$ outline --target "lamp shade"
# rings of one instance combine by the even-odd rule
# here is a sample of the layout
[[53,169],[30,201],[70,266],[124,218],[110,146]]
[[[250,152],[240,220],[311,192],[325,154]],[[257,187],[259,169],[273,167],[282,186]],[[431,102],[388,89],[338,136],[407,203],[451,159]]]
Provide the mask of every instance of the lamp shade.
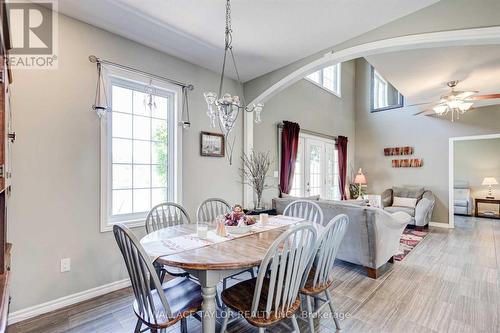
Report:
[[365,175],[363,173],[361,168],[360,168],[354,180],[354,183],[357,184],[367,184],[367,181]]
[[482,185],[487,185],[489,186],[494,185],[498,185],[498,181],[493,177],[485,177],[483,180]]

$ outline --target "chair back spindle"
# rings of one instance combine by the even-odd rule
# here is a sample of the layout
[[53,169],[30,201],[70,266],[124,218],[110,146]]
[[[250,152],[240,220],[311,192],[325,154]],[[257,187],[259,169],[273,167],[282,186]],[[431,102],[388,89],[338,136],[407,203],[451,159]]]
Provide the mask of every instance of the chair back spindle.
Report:
[[145,227],[148,234],[154,231],[173,226],[180,225],[186,223],[191,223],[189,216],[185,209],[181,206],[175,203],[170,202],[166,202],[157,205],[153,207],[147,215]]
[[212,222],[219,216],[231,212],[231,206],[225,200],[218,198],[209,198],[202,202],[198,208],[197,213],[197,221]]
[[323,219],[324,219],[322,210],[318,204],[312,201],[308,200],[296,200],[286,206],[284,210],[283,215],[287,216],[303,218],[306,220],[318,223],[323,225]]

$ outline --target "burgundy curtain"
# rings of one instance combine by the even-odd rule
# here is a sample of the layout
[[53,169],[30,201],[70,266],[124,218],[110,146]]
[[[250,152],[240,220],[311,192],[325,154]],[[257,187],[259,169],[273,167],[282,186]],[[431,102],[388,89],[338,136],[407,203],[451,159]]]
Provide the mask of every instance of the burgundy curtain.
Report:
[[338,156],[339,164],[339,184],[340,188],[341,200],[347,200],[346,189],[346,184],[347,162],[347,148],[348,138],[344,136],[338,136],[337,141]]
[[281,141],[281,155],[280,178],[280,193],[284,193],[288,194],[291,189],[297,155],[298,147],[300,126],[297,123],[286,121],[282,122],[284,124],[282,132]]

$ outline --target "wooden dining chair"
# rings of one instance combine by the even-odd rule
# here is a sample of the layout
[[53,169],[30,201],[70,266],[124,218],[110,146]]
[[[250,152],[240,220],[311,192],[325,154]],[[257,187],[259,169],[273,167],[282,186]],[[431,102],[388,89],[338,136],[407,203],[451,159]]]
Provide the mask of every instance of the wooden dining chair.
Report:
[[146,224],[145,222],[146,231],[148,234],[154,231],[173,226],[180,225],[187,223],[191,223],[190,217],[186,211],[181,205],[171,202],[165,202],[157,205],[152,208],[149,212],[146,218]]
[[218,198],[210,198],[203,201],[200,205],[197,210],[197,221],[202,222],[206,222],[211,223],[219,216],[231,212],[231,207],[228,202],[222,199]]
[[142,325],[146,325],[153,333],[171,326],[180,321],[181,333],[187,333],[187,317],[201,310],[202,298],[200,285],[186,277],[179,277],[162,284],[157,275],[149,257],[133,233],[123,224],[114,224],[113,230],[116,241],[124,259],[130,278],[135,298],[133,308],[138,320],[134,332],[140,332]]
[[[295,333],[299,331],[296,315],[301,303],[298,293],[305,272],[308,267],[311,256],[315,248],[316,238],[316,230],[311,223],[302,223],[289,228],[275,240],[269,249],[260,266],[257,278],[241,282],[227,289],[222,292],[222,300],[228,308],[239,313],[251,324],[259,328],[259,333],[264,333],[267,327],[277,323],[287,318],[291,318]],[[228,324],[229,314],[225,318],[220,332],[225,333]]]
[[[314,325],[313,318],[328,304],[332,315],[337,329],[340,330],[340,325],[334,307],[331,295],[329,289],[333,282],[332,276],[335,258],[338,250],[346,232],[349,220],[346,214],[341,214],[334,217],[327,225],[319,237],[314,254],[311,258],[309,265],[304,276],[300,293],[305,296],[308,314],[307,317],[311,333],[314,333]],[[313,312],[312,300],[323,301],[324,303]],[[325,298],[321,298],[322,293]]]
[[318,223],[322,225],[324,217],[323,216],[323,212],[320,206],[316,203],[312,201],[308,200],[296,200],[286,206],[283,212],[283,215],[287,216],[303,218],[306,220]]
[[[145,227],[148,234],[161,229],[173,226],[191,223],[190,217],[184,208],[179,204],[171,202],[164,202],[153,207],[149,212],[146,218]],[[175,276],[188,276],[189,274],[182,269],[174,267],[162,266],[164,265],[153,263],[162,283],[167,273],[168,275]]]

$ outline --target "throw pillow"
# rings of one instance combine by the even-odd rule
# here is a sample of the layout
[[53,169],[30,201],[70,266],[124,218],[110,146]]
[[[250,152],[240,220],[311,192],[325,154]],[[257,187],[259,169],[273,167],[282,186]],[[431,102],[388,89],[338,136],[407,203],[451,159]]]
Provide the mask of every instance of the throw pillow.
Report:
[[402,207],[415,208],[417,203],[417,198],[396,197],[395,197],[393,199],[393,206]]

